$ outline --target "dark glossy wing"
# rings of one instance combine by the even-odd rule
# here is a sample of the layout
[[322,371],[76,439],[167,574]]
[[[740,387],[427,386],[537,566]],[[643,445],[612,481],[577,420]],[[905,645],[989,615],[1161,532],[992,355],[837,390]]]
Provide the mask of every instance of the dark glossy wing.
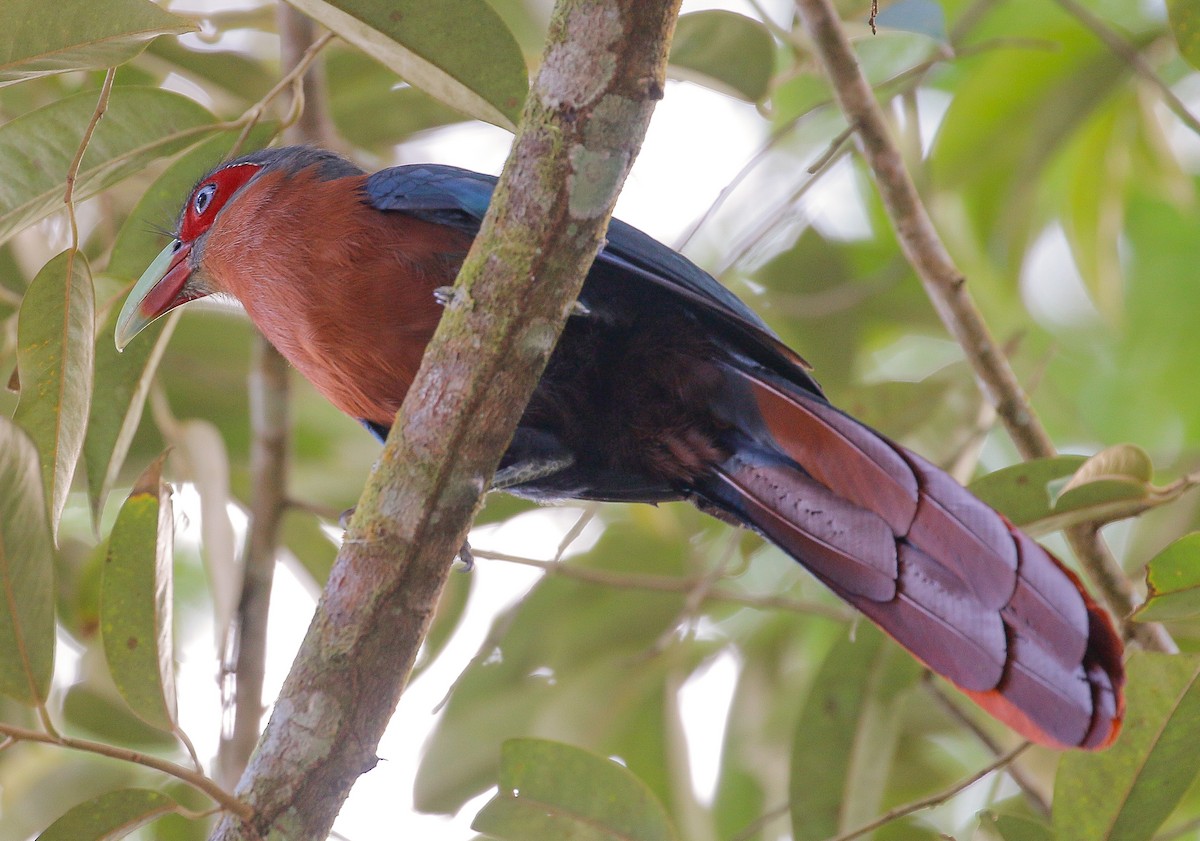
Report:
[[[803,358],[783,344],[755,312],[706,272],[669,247],[616,218],[610,224],[604,248],[596,258],[597,267],[604,276],[652,284],[672,295],[754,360],[812,392],[822,394],[818,385],[807,373],[809,367]],[[369,203],[380,210],[403,212],[428,220],[476,233],[490,201],[497,178],[451,166],[420,164],[383,169],[366,179],[365,190]],[[581,298],[587,306],[587,286]]]

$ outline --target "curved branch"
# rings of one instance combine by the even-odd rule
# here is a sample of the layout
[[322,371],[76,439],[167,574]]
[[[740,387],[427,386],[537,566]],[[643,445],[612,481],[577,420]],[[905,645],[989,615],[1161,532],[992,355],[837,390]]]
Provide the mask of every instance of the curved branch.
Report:
[[238,790],[256,814],[249,822],[228,815],[214,832],[213,839],[324,839],[357,776],[376,764],[375,749],[396,705],[452,563],[494,471],[537,382],[603,236],[612,206],[645,133],[654,104],[663,91],[667,50],[679,0],[560,0],[554,12],[542,66],[529,94],[510,157],[481,230],[460,273],[458,284],[363,494],[313,620],[262,739]]

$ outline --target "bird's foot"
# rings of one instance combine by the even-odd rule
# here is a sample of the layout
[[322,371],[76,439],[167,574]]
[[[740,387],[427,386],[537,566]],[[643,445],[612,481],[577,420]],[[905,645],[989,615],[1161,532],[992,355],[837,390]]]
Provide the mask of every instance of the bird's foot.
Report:
[[453,302],[456,296],[455,286],[441,286],[434,289],[433,294],[434,299],[437,304],[444,307]]
[[338,526],[344,530],[348,530],[350,522],[356,510],[356,507],[350,507],[341,513],[338,518]]
[[586,317],[591,315],[591,311],[588,307],[578,300],[575,300],[572,304],[569,316],[572,317]]
[[474,556],[468,541],[464,540],[464,542],[458,551],[456,558],[462,565],[459,571],[465,573],[469,573],[474,569],[475,563]]
[[571,466],[574,462],[574,458],[568,454],[561,457],[523,460],[501,469],[494,474],[490,490],[505,490],[524,483],[534,481],[557,473]]

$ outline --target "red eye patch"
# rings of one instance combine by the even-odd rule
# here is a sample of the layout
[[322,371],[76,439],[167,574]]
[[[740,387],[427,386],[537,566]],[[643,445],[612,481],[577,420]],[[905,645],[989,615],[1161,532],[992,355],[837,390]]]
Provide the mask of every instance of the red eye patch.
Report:
[[188,198],[179,232],[179,239],[190,243],[207,231],[226,202],[262,168],[259,164],[241,163],[220,169],[200,183]]

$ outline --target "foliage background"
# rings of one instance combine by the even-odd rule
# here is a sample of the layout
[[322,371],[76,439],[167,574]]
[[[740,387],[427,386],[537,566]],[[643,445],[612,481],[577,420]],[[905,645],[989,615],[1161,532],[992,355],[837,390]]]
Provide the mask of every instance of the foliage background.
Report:
[[[156,369],[148,336],[119,358],[111,349],[111,308],[165,240],[152,228],[169,224],[186,189],[233,144],[251,110],[280,79],[272,6],[220,8],[160,20],[134,0],[48,12],[18,0],[0,9],[0,168],[0,369],[6,377],[21,357],[21,395],[0,392],[0,412],[31,432],[53,491],[43,502],[20,433],[0,427],[0,537],[7,548],[5,626],[53,588],[60,655],[52,689],[41,705],[29,705],[28,669],[9,635],[0,658],[0,721],[29,728],[48,717],[60,731],[186,761],[167,712],[157,718],[115,685],[168,694],[170,668],[130,673],[104,658],[100,597],[109,535],[136,478],[168,445],[182,533],[174,555],[174,626],[182,644],[232,611],[240,551],[226,505],[248,506],[251,430],[245,385],[252,331],[242,318],[191,310],[177,324]],[[934,220],[1062,451],[1088,455],[1127,441],[1146,450],[1154,466],[1111,470],[1122,475],[1082,507],[1084,517],[1103,501],[1146,510],[1105,530],[1130,576],[1195,525],[1195,496],[1153,492],[1177,480],[1189,488],[1200,441],[1195,253],[1200,237],[1197,124],[1179,111],[1200,100],[1200,78],[1186,58],[1197,28],[1194,4],[1056,3],[1043,0],[904,0],[882,7],[877,36],[867,30],[865,4],[841,3],[863,67],[885,104]],[[662,804],[680,838],[831,838],[901,804],[949,789],[1016,742],[848,612],[774,548],[681,506],[611,506],[588,510],[587,539],[496,620],[485,644],[456,683],[422,759],[414,799],[422,811],[451,813],[496,783],[505,739],[540,736],[619,758]],[[738,15],[685,5],[674,52],[674,75],[734,97],[766,141],[744,176],[686,242],[686,251],[746,299],[812,363],[833,401],[965,478],[988,475],[1017,461],[899,251],[860,159],[836,138],[846,128],[789,4],[737,6]],[[996,774],[948,806],[890,821],[874,837],[1135,838],[1200,836],[1191,696],[1195,659],[1144,657],[1132,668],[1130,737],[1100,759],[1028,750],[1011,778]],[[284,551],[320,584],[336,550],[322,529],[355,500],[376,445],[296,379]],[[441,127],[466,120],[342,40],[321,53],[337,145],[369,168],[414,160],[439,144]],[[0,753],[0,840],[30,838],[73,805],[124,786],[157,788],[200,810],[205,799],[147,768],[45,745],[15,744]],[[461,80],[449,98],[500,123],[514,111],[512,80],[539,56],[548,3],[493,0],[494,26],[438,54]],[[719,660],[736,675],[714,802],[699,802],[692,788],[678,700],[689,679]],[[111,101],[76,182],[79,257],[64,287],[71,224],[60,208],[68,167],[94,109],[108,64],[118,64]],[[1168,557],[1179,597],[1163,614],[1184,651],[1196,648],[1196,611],[1186,597],[1196,550],[1186,541]],[[1037,480],[1003,484],[988,497],[1005,511],[1050,521],[1047,481],[1066,479],[1074,462]],[[456,576],[426,651],[431,661],[469,611],[473,576]],[[480,522],[550,523],[511,498],[493,496]],[[140,831],[153,839],[205,837],[204,822],[168,817]],[[55,549],[19,530],[63,507]],[[247,144],[265,144],[287,111],[272,100]],[[122,460],[119,431],[134,428],[141,387],[151,403]],[[445,1],[437,14],[479,16],[479,3]],[[716,120],[685,143],[703,148],[726,128]],[[165,605],[151,605],[148,628],[173,622]],[[65,41],[86,45],[66,60],[53,47]],[[27,374],[48,367],[66,387]],[[46,356],[45,335],[58,335],[58,356]],[[580,771],[578,787],[603,785]]]

